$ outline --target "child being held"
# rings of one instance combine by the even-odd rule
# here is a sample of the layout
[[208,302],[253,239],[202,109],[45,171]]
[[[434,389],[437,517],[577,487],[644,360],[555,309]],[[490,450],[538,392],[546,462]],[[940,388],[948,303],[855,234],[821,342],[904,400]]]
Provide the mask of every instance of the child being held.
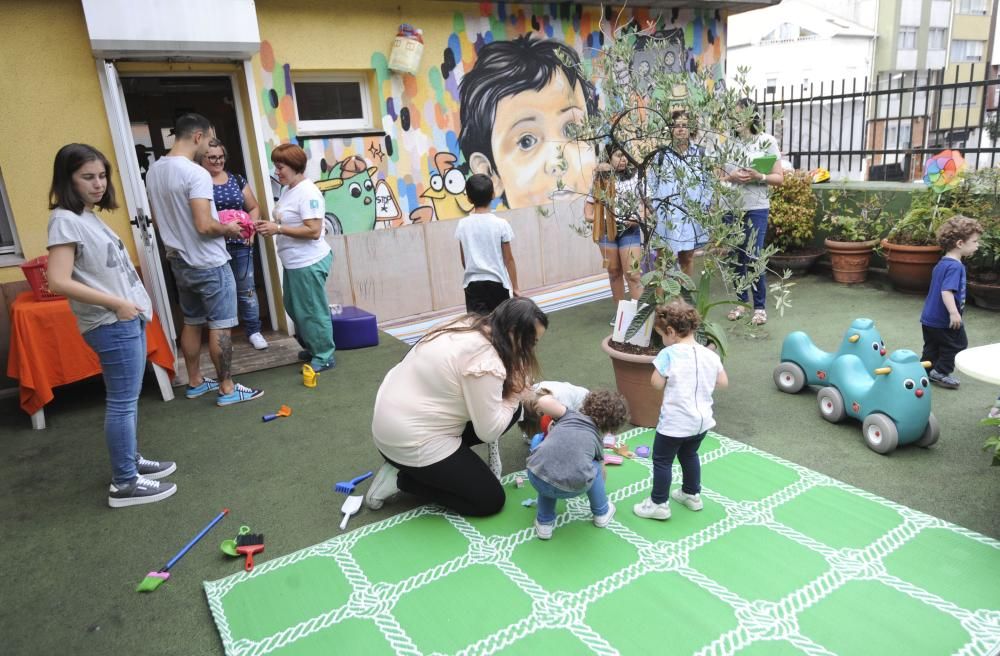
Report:
[[605,528],[615,514],[615,506],[609,503],[605,490],[605,473],[602,434],[617,431],[627,420],[628,414],[624,399],[620,394],[606,390],[595,390],[586,395],[579,412],[570,410],[550,395],[542,396],[536,403],[540,411],[555,419],[546,438],[529,456],[527,466],[528,479],[538,492],[535,531],[539,539],[546,540],[552,538],[556,517],[556,501],[587,494],[595,526]]
[[938,243],[945,254],[934,268],[930,286],[920,318],[924,341],[921,361],[929,361],[933,364],[928,376],[931,381],[945,388],[957,389],[961,382],[951,374],[955,367],[955,356],[969,345],[964,325],[963,314],[966,296],[966,271],[961,259],[973,255],[978,248],[983,228],[976,220],[962,216],[954,216],[940,226],[937,232]]
[[[698,450],[708,430],[715,426],[712,408],[714,389],[728,387],[728,377],[717,354],[696,342],[695,333],[701,320],[697,311],[687,303],[679,300],[656,308],[655,329],[662,336],[665,346],[656,357],[651,382],[656,388],[665,390],[653,447],[653,481],[651,497],[634,506],[634,513],[639,517],[662,520],[670,519],[669,497],[693,511],[702,510],[701,489],[701,470]],[[682,486],[671,494],[672,465],[675,457],[679,460],[683,476]]]

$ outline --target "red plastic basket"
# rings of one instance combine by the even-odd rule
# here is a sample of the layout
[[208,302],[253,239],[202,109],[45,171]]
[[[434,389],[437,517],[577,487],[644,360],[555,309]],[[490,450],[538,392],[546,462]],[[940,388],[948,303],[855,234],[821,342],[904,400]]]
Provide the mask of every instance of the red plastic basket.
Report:
[[48,286],[47,275],[47,256],[43,255],[33,259],[21,265],[21,268],[30,286],[36,301],[44,301],[57,300],[65,298],[50,291]]

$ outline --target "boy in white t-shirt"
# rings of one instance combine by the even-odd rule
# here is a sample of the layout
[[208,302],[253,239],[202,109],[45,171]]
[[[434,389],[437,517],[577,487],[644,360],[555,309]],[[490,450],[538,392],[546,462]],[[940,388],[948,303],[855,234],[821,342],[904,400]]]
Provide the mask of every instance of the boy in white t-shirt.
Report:
[[[714,389],[728,387],[728,377],[717,354],[696,342],[695,334],[701,320],[697,311],[684,301],[678,300],[656,308],[655,329],[662,336],[665,347],[655,358],[651,383],[664,392],[653,448],[653,481],[651,497],[634,506],[634,513],[639,517],[662,520],[670,519],[669,497],[693,511],[702,510],[700,475],[701,471],[698,451],[707,431],[715,426],[712,407]],[[677,457],[683,476],[682,486],[670,493],[672,463]]]
[[475,174],[468,179],[466,185],[467,197],[474,207],[470,215],[460,220],[454,236],[460,243],[460,257],[465,272],[463,280],[467,313],[488,314],[510,297],[519,295],[516,268],[510,244],[514,236],[510,223],[492,214],[490,207],[494,197],[494,188],[491,178],[482,174]]

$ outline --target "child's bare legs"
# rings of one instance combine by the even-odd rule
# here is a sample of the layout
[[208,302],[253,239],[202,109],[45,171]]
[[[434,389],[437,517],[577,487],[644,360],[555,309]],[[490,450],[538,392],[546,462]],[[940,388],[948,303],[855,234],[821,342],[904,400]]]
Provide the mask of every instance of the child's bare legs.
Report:
[[612,296],[616,309],[618,301],[624,300],[625,296],[625,292],[623,272],[618,247],[614,242],[600,246],[603,259],[606,264]]
[[[628,282],[630,298],[636,300],[642,295],[641,275],[641,271],[638,266],[642,256],[642,251],[641,246],[631,246],[627,248],[620,248],[618,251],[620,266],[625,278]],[[624,289],[622,289],[622,295],[624,299]]]

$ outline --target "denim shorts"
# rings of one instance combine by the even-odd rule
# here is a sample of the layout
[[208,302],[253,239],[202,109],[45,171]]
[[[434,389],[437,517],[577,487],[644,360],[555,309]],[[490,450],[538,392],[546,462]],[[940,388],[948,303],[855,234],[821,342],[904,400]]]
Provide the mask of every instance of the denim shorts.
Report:
[[186,325],[202,325],[207,324],[210,329],[226,329],[238,325],[236,283],[229,263],[212,268],[202,269],[191,267],[183,259],[175,257],[169,259],[178,290],[180,308]]
[[642,243],[642,233],[637,225],[618,234],[617,239],[613,241],[604,236],[601,237],[599,243],[603,247],[616,247],[619,249],[623,249],[635,247],[641,247]]

